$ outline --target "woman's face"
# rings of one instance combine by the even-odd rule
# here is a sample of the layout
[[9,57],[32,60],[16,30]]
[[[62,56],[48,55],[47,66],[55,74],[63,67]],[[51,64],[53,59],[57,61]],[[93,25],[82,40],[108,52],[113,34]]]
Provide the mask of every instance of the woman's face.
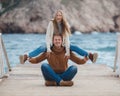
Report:
[[61,22],[63,17],[61,12],[58,11],[56,14],[56,20],[57,22]]

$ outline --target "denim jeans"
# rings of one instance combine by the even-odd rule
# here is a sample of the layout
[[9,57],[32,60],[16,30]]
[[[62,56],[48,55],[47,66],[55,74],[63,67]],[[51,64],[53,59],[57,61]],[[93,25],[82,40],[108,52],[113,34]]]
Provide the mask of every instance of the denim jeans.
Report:
[[43,74],[45,80],[52,81],[56,81],[57,83],[58,84],[59,84],[61,80],[68,81],[72,80],[75,75],[76,75],[77,71],[77,67],[75,65],[71,65],[65,72],[61,73],[55,73],[55,72],[51,67],[49,64],[45,63],[41,65],[42,74]]
[[43,44],[34,50],[32,52],[28,53],[29,57],[34,57],[40,54],[41,53],[46,52],[47,48],[45,43]]
[[[34,57],[40,54],[41,53],[46,51],[47,49],[46,45],[44,44],[42,44],[42,45],[28,54],[30,58],[31,57]],[[70,50],[75,52],[82,56],[88,56],[88,52],[87,52],[84,50],[75,45],[71,44],[70,45]]]
[[70,45],[70,50],[75,52],[82,56],[88,56],[89,55],[88,52],[87,52],[84,50],[75,45],[71,44]]

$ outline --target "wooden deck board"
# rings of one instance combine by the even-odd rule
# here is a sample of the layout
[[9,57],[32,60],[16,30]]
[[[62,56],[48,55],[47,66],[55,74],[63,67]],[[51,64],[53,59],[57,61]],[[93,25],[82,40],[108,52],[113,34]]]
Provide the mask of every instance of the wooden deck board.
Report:
[[35,65],[28,64],[24,65],[20,65],[16,67],[14,67],[12,72],[10,72],[10,76],[6,79],[4,81],[0,82],[0,96],[120,96],[120,78],[115,77],[114,73],[113,73],[111,68],[110,68],[105,65],[95,64],[87,64],[78,66],[78,72],[76,76],[73,80],[74,81],[74,85],[71,87],[48,87],[44,86],[44,80],[40,69],[40,65]]

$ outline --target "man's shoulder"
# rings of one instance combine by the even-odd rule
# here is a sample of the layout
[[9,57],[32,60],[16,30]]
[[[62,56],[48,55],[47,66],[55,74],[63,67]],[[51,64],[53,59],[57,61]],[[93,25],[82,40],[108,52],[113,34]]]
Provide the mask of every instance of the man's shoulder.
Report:
[[61,53],[66,51],[64,46],[62,46],[59,50],[57,49],[53,46],[52,45],[51,50],[54,52],[61,52]]

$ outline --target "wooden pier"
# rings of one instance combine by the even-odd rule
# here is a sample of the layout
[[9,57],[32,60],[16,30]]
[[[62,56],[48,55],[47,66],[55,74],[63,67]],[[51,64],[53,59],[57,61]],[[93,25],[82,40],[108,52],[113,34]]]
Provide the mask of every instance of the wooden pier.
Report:
[[71,87],[56,87],[58,86],[52,87],[46,87],[44,84],[44,79],[41,72],[40,68],[40,64],[33,65],[31,64],[26,64],[24,65],[18,65],[18,66],[13,68],[11,72],[9,74],[8,78],[2,80],[2,82],[0,82],[0,96],[120,96],[120,78],[116,77],[115,74],[111,68],[105,65],[97,64],[92,64],[78,65],[78,72],[76,76],[73,80],[74,81],[74,85]]
[[[61,86],[47,87],[44,85],[44,81],[45,82],[40,69],[41,64],[31,65],[33,64],[28,63],[24,65],[20,65],[20,64],[15,67],[12,68],[12,72],[5,48],[2,38],[1,33],[0,35],[0,96],[120,96],[120,78],[118,78],[118,76],[120,77],[120,36],[119,34],[117,43],[116,52],[114,67],[114,71],[113,73],[113,69],[104,64],[93,64],[77,65],[78,69],[78,72],[76,76],[73,80],[74,81],[74,85],[71,87],[59,87]],[[7,64],[8,71],[6,72],[4,71],[5,67],[3,57],[5,57],[5,60]],[[118,62],[118,69],[117,67],[118,72],[116,75],[116,66]]]

